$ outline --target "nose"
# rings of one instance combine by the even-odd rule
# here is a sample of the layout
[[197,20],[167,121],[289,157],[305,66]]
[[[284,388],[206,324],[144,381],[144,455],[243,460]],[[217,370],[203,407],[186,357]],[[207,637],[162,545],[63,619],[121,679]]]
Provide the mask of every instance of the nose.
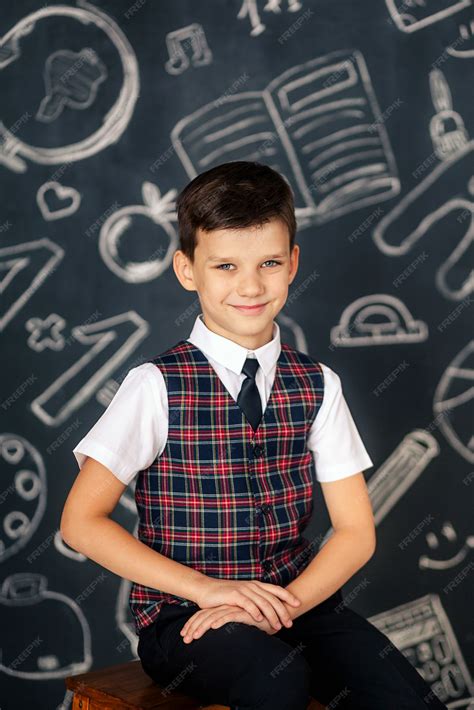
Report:
[[259,276],[251,273],[246,275],[242,275],[239,281],[237,289],[239,296],[243,297],[254,298],[264,292],[263,286]]

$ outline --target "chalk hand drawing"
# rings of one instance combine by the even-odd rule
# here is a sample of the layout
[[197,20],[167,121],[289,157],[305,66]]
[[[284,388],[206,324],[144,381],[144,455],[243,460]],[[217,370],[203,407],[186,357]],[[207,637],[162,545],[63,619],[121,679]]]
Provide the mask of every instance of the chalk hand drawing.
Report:
[[[62,218],[74,214],[77,210],[81,202],[81,194],[74,188],[62,185],[58,182],[54,181],[49,181],[40,186],[37,192],[36,200],[44,219],[50,221]],[[59,202],[65,203],[62,207],[54,206],[52,201],[56,199]],[[49,199],[51,204],[47,204]]]
[[[2,630],[2,652],[0,660],[0,671],[12,677],[40,681],[61,678],[87,671],[92,666],[91,637],[89,624],[79,603],[63,594],[48,590],[48,580],[44,575],[29,573],[18,573],[11,575],[4,580],[0,589],[0,623]],[[87,589],[81,596],[86,597]],[[22,653],[27,648],[30,653]]]
[[[118,56],[123,82],[109,106],[101,106],[103,116],[96,131],[74,143],[56,147],[43,147],[22,141],[19,134],[12,133],[0,120],[0,162],[13,171],[20,173],[26,171],[26,159],[42,164],[54,164],[80,160],[99,152],[109,145],[117,142],[128,125],[140,92],[138,65],[134,51],[120,27],[105,13],[85,0],[78,0],[76,7],[65,4],[46,6],[24,17],[0,39],[0,71],[21,57],[21,41],[24,36],[38,33],[38,46],[34,61],[40,61],[46,44],[40,33],[51,18],[77,21],[81,30],[88,26],[105,35],[105,42],[100,42],[101,50],[111,44],[113,60]],[[99,84],[106,78],[105,66],[98,58],[93,49],[86,48],[77,53],[64,50],[45,58],[47,95],[41,103],[36,117],[39,122],[46,124],[58,119],[65,106],[86,111],[92,104],[97,114],[94,100]],[[28,42],[28,49],[33,44],[31,36]]]
[[[237,16],[238,19],[244,19],[248,16],[252,28],[250,34],[252,36],[258,36],[265,30],[265,26],[261,21],[258,9],[258,0],[243,0],[242,5]],[[262,10],[267,12],[280,13],[281,11],[281,4],[283,0],[268,0]],[[289,12],[295,12],[299,10],[303,7],[302,3],[297,0],[287,0],[287,8]]]
[[[451,569],[463,563],[470,552],[474,547],[474,535],[468,535],[461,546],[459,545],[458,536],[451,521],[445,521],[441,530],[441,535],[446,538],[450,545],[456,545],[456,552],[448,558],[442,559],[439,558],[435,559],[426,555],[422,555],[419,559],[419,569],[442,570]],[[428,547],[433,550],[438,550],[440,546],[438,536],[430,530],[425,537]]]
[[0,437],[0,460],[2,471],[2,495],[0,537],[0,562],[4,562],[24,547],[36,531],[43,516],[46,505],[47,488],[45,467],[41,455],[31,443],[21,436],[11,433],[2,433]]
[[191,48],[192,52],[191,61],[192,65],[196,67],[207,65],[211,63],[212,59],[212,53],[208,46],[203,28],[199,23],[194,23],[186,27],[171,32],[166,35],[166,42],[169,58],[165,65],[166,71],[172,75],[179,75],[191,65],[185,49]]
[[344,309],[339,324],[331,329],[330,339],[332,344],[347,347],[380,345],[408,343],[425,341],[428,337],[428,325],[422,321],[415,321],[407,308],[399,298],[386,294],[374,294],[359,298]]
[[219,98],[178,122],[171,134],[173,144],[190,179],[201,172],[223,162],[234,160],[254,160],[265,162],[288,178],[295,196],[296,214],[299,223],[324,222],[369,204],[393,197],[400,189],[394,157],[362,54],[355,50],[341,50],[291,68],[275,79],[263,91],[250,91]]
[[149,333],[149,324],[134,311],[129,311],[107,319],[75,327],[70,332],[83,352],[78,359],[70,366],[44,391],[30,405],[32,411],[42,422],[49,426],[56,426],[62,423],[93,396],[97,390],[130,355]]
[[438,595],[428,594],[419,598],[368,618],[405,656],[430,685],[432,690],[441,701],[451,708],[468,710],[468,704],[473,691],[472,679],[450,622]]
[[440,160],[444,160],[466,146],[468,142],[468,135],[461,116],[453,110],[451,94],[449,87],[443,73],[440,69],[435,69],[430,72],[430,85],[433,104],[437,112],[430,121],[430,132],[436,154]]
[[96,97],[99,85],[107,79],[107,71],[105,65],[101,61],[94,50],[90,48],[84,48],[78,53],[67,50],[61,50],[52,54],[47,58],[44,75],[46,94],[40,105],[35,117],[39,121],[47,123],[53,121],[59,117],[65,107],[83,110],[92,105]]
[[[470,141],[463,149],[459,150],[436,167],[422,182],[410,192],[386,215],[377,224],[373,232],[374,241],[382,252],[391,256],[400,256],[407,253],[442,220],[448,216],[452,218],[445,231],[447,238],[458,241],[450,255],[437,271],[435,279],[438,290],[447,298],[460,301],[474,291],[474,271],[472,267],[472,253],[474,238],[474,202],[472,198],[474,194],[474,141]],[[438,206],[440,194],[445,196],[445,202]],[[466,230],[464,236],[457,236],[464,229]],[[467,229],[463,226],[467,221]]]
[[26,322],[25,327],[31,334],[27,341],[28,346],[37,352],[41,352],[46,348],[58,351],[63,349],[65,345],[65,340],[61,332],[66,326],[66,321],[56,313],[52,313],[46,319],[36,318],[31,318]]
[[47,278],[51,277],[65,253],[61,247],[48,239],[44,238],[38,240],[17,245],[0,248],[0,270],[3,276],[0,281],[0,293],[2,297],[2,306],[0,312],[0,331],[4,330],[7,325],[30,299]]
[[474,435],[473,431],[474,413],[474,339],[459,352],[448,366],[443,374],[435,391],[433,405],[433,410],[436,415],[442,415],[449,411],[450,417],[441,416],[440,429],[452,447],[465,459],[470,463],[474,463]]
[[[169,266],[178,243],[178,235],[171,221],[176,221],[177,217],[174,208],[174,201],[177,193],[175,189],[171,190],[162,197],[159,188],[149,182],[143,182],[142,193],[144,205],[129,205],[113,212],[101,227],[99,242],[99,250],[104,262],[112,272],[128,283],[141,283],[155,279],[163,273]],[[120,242],[129,230],[133,236],[133,220],[143,216],[151,222],[153,232],[162,242],[148,259],[140,261],[124,261],[119,252]]]
[[411,33],[444,19],[470,6],[472,0],[446,0],[442,3],[431,0],[428,2],[417,0],[385,0],[392,19],[399,30],[407,33]]
[[[367,484],[368,491],[374,514],[374,521],[376,526],[380,523],[417,480],[431,462],[433,458],[439,455],[440,449],[438,442],[429,432],[423,429],[416,429],[404,437],[398,446],[377,471],[373,473]],[[324,537],[321,546],[325,544],[332,534],[331,526]]]

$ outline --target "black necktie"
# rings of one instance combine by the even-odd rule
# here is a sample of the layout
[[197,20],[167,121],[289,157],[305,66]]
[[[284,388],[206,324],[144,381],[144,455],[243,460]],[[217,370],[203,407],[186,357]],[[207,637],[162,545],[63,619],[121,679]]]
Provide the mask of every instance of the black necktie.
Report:
[[247,377],[243,380],[237,401],[238,406],[241,408],[254,430],[257,428],[262,416],[261,400],[255,380],[255,376],[259,366],[257,358],[246,358],[242,371]]

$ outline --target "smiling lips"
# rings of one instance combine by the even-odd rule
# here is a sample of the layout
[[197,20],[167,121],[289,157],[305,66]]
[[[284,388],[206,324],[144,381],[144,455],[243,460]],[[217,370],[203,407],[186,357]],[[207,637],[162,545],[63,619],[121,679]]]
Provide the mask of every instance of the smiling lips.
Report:
[[264,304],[258,304],[254,306],[232,306],[235,307],[235,308],[243,313],[253,314],[257,314],[261,312],[267,304],[263,303]]

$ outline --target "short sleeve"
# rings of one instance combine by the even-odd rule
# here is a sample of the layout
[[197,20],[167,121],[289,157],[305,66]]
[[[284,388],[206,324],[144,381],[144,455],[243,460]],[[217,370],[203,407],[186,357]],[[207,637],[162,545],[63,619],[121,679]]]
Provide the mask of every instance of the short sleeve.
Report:
[[139,471],[149,466],[164,448],[168,433],[168,418],[166,388],[161,371],[152,363],[145,363],[130,370],[124,379],[106,410],[94,425],[73,450],[80,469],[88,456],[97,460],[105,466],[123,483],[128,485]]
[[311,428],[307,443],[308,447],[313,453],[317,481],[324,482],[338,480],[357,473],[374,465],[363,443],[344,396],[340,377],[330,368],[322,363],[319,363],[323,370],[324,386],[323,401]]

